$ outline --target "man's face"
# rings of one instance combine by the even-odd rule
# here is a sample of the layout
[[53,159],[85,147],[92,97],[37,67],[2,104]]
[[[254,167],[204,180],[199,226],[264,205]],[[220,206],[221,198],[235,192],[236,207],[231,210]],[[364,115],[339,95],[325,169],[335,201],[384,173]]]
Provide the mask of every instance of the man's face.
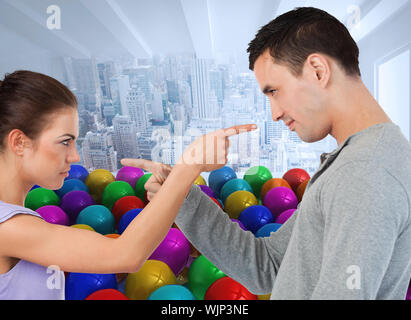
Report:
[[306,64],[305,65],[301,76],[295,77],[286,66],[274,63],[273,59],[267,49],[256,61],[254,67],[254,73],[262,91],[269,98],[272,114],[272,120],[277,121],[282,120],[288,126],[291,122],[290,130],[295,131],[302,141],[309,143],[319,141],[325,138],[331,131],[331,122],[327,110],[326,94],[323,88],[321,88],[316,80],[315,70]]

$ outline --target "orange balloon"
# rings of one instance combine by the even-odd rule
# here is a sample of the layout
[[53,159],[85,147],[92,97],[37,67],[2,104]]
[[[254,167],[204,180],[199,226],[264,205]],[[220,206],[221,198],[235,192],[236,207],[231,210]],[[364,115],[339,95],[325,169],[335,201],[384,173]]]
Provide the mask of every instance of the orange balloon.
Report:
[[299,201],[300,203],[302,200],[303,196],[305,192],[306,187],[308,183],[311,179],[309,179],[304,181],[298,186],[296,194]]
[[279,178],[272,178],[264,183],[261,190],[261,199],[263,199],[267,192],[274,188],[279,187],[286,187],[292,190],[291,186],[289,184],[285,179]]
[[116,234],[114,233],[112,234],[105,234],[105,236],[111,238],[115,238],[113,239],[120,237],[120,234]]

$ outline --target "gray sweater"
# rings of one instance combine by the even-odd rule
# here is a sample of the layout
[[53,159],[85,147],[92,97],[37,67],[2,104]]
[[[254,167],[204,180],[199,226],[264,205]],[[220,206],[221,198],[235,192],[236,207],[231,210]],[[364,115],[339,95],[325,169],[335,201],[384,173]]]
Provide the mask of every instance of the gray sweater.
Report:
[[254,294],[266,294],[271,292],[271,299],[405,299],[411,275],[411,220],[410,216],[411,178],[411,145],[401,132],[399,127],[391,122],[370,127],[351,136],[337,149],[324,157],[321,165],[308,184],[302,201],[292,217],[276,232],[265,238],[257,238],[249,231],[244,231],[235,223],[197,186],[192,187],[175,221],[191,243],[223,272],[242,284]]

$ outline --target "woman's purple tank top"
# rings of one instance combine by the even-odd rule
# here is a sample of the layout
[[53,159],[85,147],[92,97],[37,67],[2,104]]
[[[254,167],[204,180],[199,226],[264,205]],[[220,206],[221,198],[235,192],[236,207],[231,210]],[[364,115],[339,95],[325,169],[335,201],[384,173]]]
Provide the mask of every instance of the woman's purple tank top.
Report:
[[[64,272],[59,270],[55,267],[51,266],[49,268],[23,260],[20,260],[11,270],[6,273],[0,274],[0,300],[64,300],[65,285],[64,276]],[[21,206],[10,204],[0,201],[0,224],[17,214],[28,214],[41,217],[38,213],[30,209]]]

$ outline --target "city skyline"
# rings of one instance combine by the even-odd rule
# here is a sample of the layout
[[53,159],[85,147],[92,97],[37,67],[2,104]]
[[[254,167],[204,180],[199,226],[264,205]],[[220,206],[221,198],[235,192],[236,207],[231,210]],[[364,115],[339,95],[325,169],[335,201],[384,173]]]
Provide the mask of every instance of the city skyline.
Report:
[[319,168],[321,153],[333,151],[337,146],[335,141],[331,136],[314,144],[308,144],[303,142],[281,122],[274,122],[271,117],[269,100],[261,92],[252,72],[237,72],[236,64],[217,64],[214,59],[200,59],[191,53],[178,55],[156,55],[151,59],[144,59],[109,61],[98,61],[94,59],[63,58],[64,76],[62,82],[74,92],[79,101],[80,131],[78,146],[81,157],[79,164],[83,165],[89,170],[100,168],[116,173],[121,166],[120,162],[121,158],[142,158],[174,165],[184,150],[196,137],[209,132],[239,124],[254,123],[260,128],[256,131],[231,138],[232,144],[229,152],[228,163],[241,177],[251,166],[264,165],[272,172],[273,176],[280,177],[289,169],[299,167],[312,174]]

